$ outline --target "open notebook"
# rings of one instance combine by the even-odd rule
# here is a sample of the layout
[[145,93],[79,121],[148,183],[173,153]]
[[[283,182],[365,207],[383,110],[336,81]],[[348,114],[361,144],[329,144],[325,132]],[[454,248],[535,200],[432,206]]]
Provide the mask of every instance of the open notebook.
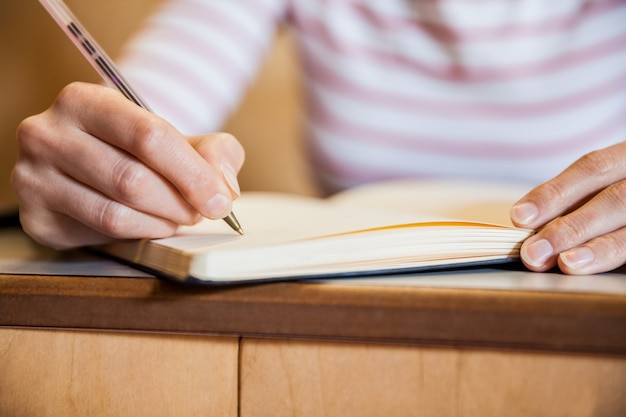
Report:
[[523,194],[506,185],[402,181],[365,186],[324,199],[274,193],[245,193],[236,201],[234,209],[245,231],[245,236],[239,236],[223,222],[206,220],[192,227],[182,227],[175,236],[163,239],[114,242],[95,249],[175,280],[214,283],[227,283],[266,280],[363,275],[429,269],[470,264],[502,262],[518,258],[520,245],[533,232],[505,224],[509,205]]

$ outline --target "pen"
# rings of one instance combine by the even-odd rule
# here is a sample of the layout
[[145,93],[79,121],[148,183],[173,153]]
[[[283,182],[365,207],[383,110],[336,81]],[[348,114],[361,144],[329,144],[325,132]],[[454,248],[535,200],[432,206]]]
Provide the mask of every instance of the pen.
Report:
[[[39,0],[42,5],[89,62],[105,81],[111,84],[121,92],[128,99],[146,110],[151,111],[149,107],[132,88],[129,83],[120,72],[114,62],[110,59],[106,53],[80,23],[62,0]],[[243,235],[243,231],[233,212],[223,219],[229,226],[239,234]]]

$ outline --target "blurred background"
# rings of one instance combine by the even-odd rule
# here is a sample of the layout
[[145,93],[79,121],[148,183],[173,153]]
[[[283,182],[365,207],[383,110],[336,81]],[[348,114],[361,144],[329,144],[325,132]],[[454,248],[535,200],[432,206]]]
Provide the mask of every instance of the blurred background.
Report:
[[[73,81],[101,82],[99,77],[36,0],[0,0],[0,52],[2,59],[0,70],[0,90],[4,93],[0,104],[0,211],[16,206],[16,199],[9,182],[10,173],[16,157],[15,130],[20,121],[49,107],[62,87]],[[308,171],[300,135],[301,99],[293,44],[286,30],[281,30],[256,82],[250,90],[237,113],[233,115],[223,130],[235,134],[246,148],[246,164],[240,176],[242,190],[264,190],[306,194],[318,194]],[[94,0],[90,1],[64,0],[107,52],[115,59],[126,40],[161,0]]]

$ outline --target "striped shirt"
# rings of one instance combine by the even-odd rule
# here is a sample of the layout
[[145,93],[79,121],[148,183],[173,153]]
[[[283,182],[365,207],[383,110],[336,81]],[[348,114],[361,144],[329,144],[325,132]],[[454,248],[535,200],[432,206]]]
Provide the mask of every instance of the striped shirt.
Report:
[[122,66],[156,112],[190,135],[219,130],[253,78],[279,24],[289,25],[298,43],[307,100],[307,132],[311,161],[319,180],[331,191],[366,182],[397,177],[472,177],[541,182],[557,174],[585,153],[626,140],[626,0],[171,0],[163,5],[127,49]]

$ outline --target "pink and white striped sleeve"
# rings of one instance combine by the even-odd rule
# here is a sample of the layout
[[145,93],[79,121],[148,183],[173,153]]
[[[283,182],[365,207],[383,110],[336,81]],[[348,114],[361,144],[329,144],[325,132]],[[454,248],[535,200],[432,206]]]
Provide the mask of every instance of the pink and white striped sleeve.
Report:
[[185,134],[192,135],[219,130],[224,121],[237,105],[243,92],[254,76],[265,53],[271,44],[278,23],[283,17],[285,0],[170,0],[163,3],[147,23],[129,43],[124,50],[120,63],[123,72],[156,114],[165,118]]

